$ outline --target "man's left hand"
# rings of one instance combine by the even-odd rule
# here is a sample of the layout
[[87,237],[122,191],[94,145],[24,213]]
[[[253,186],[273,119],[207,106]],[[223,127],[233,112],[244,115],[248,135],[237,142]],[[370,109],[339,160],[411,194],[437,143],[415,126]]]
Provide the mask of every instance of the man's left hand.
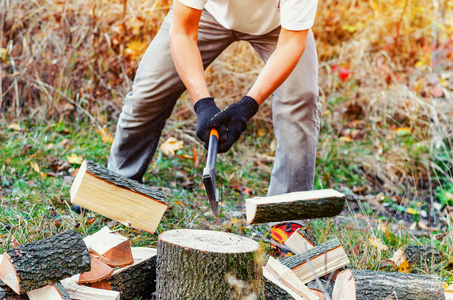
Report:
[[218,149],[218,153],[223,153],[228,151],[239,138],[241,134],[245,131],[248,122],[257,112],[259,108],[259,105],[255,99],[248,96],[244,96],[240,101],[229,106],[222,111],[218,113],[209,121],[208,126],[212,128],[217,128],[222,125],[225,125],[227,128],[227,138],[225,142],[220,141]]

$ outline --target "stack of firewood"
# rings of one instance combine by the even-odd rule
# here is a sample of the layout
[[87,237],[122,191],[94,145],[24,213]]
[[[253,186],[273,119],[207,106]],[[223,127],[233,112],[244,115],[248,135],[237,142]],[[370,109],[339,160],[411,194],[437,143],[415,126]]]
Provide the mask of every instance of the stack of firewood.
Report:
[[266,285],[267,299],[325,299],[342,300],[365,299],[405,299],[410,300],[447,299],[448,293],[444,292],[443,283],[439,276],[390,272],[385,272],[349,269],[345,268],[349,263],[348,258],[338,239],[333,239],[319,245],[314,245],[313,240],[303,230],[299,229],[289,237],[285,244],[296,254],[277,261],[271,257],[264,269],[264,275],[266,279]]
[[83,299],[89,300],[104,299],[133,299],[140,297],[144,299],[150,296],[155,289],[156,265],[156,249],[141,247],[131,247],[129,240],[118,233],[110,231],[106,226],[97,232],[83,239],[73,230],[69,231],[35,242],[21,245],[7,251],[1,256],[0,269],[0,299],[30,299],[34,300]]

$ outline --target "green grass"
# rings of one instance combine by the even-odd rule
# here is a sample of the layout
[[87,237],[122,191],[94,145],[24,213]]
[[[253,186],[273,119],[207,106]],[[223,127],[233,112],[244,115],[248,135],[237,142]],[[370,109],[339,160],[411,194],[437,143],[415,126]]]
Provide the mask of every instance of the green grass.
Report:
[[[8,128],[10,124],[3,123],[0,128],[0,141],[3,146],[0,159],[1,201],[0,225],[1,253],[9,248],[14,237],[19,243],[31,242],[73,228],[83,236],[94,233],[105,225],[121,230],[122,234],[129,237],[133,246],[156,246],[157,235],[134,230],[92,212],[82,216],[73,213],[70,208],[69,190],[72,182],[71,174],[79,167],[78,163],[68,163],[68,157],[74,154],[106,165],[111,143],[104,142],[95,127],[87,123],[75,124],[61,122],[38,124],[25,120],[20,123],[20,131]],[[217,167],[217,182],[223,202],[220,220],[214,218],[209,208],[206,194],[201,183],[202,172],[204,165],[204,150],[198,143],[194,151],[192,142],[185,140],[184,147],[173,156],[166,156],[158,149],[153,162],[145,178],[145,183],[163,191],[167,197],[169,206],[158,228],[157,233],[172,229],[189,228],[220,230],[247,236],[261,242],[269,255],[281,255],[269,242],[270,236],[265,225],[246,225],[244,200],[248,197],[265,195],[269,181],[273,151],[272,147],[264,147],[272,143],[272,133],[259,132],[259,128],[267,124],[255,124],[249,128],[248,133],[230,152],[219,156]],[[321,243],[332,237],[338,237],[345,248],[353,268],[376,270],[392,270],[392,267],[381,267],[380,262],[391,257],[396,250],[407,245],[432,245],[445,256],[439,265],[427,265],[411,266],[413,272],[440,274],[445,282],[453,279],[452,271],[449,267],[453,261],[452,255],[453,236],[449,235],[439,241],[434,238],[435,233],[428,237],[418,238],[391,216],[379,216],[373,203],[361,202],[359,209],[332,219],[311,220],[308,225],[317,242]],[[318,158],[316,173],[315,188],[334,188],[347,193],[353,193],[353,189],[368,184],[361,165],[356,161],[350,161],[345,153],[370,150],[366,146],[367,142],[358,143],[343,143],[333,140],[327,156]],[[403,205],[395,204],[390,195],[382,197],[380,204],[386,203],[397,212],[400,207],[402,213],[410,206],[417,208],[416,199]],[[381,251],[369,243],[371,237],[378,238],[389,247],[387,251]],[[320,144],[332,141],[328,134],[328,129],[324,126]],[[175,131],[166,131],[161,140],[171,136],[184,139]],[[386,224],[388,233],[381,231],[382,224]]]

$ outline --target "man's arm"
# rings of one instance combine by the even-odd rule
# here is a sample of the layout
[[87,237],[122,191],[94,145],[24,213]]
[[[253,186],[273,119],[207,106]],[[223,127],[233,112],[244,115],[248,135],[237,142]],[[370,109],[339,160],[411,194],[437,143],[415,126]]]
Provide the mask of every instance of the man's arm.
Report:
[[292,31],[282,28],[281,29],[276,49],[270,57],[258,78],[247,95],[255,99],[258,103],[260,105],[287,79],[299,61],[305,49],[307,38],[308,30],[298,31]]
[[210,97],[205,78],[201,55],[197,46],[198,26],[201,17],[202,11],[188,7],[178,1],[174,1],[173,6],[173,20],[170,31],[170,38],[171,50],[175,66],[179,75],[189,92],[194,103],[203,98]]

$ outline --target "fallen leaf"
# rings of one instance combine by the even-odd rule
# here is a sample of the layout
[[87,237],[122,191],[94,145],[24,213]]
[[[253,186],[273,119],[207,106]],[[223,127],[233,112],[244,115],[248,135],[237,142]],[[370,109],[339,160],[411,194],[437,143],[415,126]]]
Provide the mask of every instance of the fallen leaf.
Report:
[[0,56],[2,61],[5,62],[6,62],[7,54],[7,49],[3,48],[0,48]]
[[411,208],[407,208],[406,212],[409,214],[414,215],[418,215],[419,213],[418,211],[413,208],[409,207]]
[[411,128],[409,127],[403,127],[395,129],[395,132],[397,136],[405,136],[410,134],[411,132]]
[[379,225],[379,230],[385,234],[387,238],[390,238],[391,235],[386,224],[383,224]]
[[96,129],[96,131],[102,138],[102,142],[112,144],[113,142],[113,135],[109,133],[107,133],[107,128],[103,128],[105,129]]
[[400,248],[393,254],[392,258],[388,259],[389,260],[393,262],[395,266],[399,266],[406,261],[405,253],[403,249],[401,248]]
[[183,141],[180,141],[173,137],[169,137],[160,147],[161,151],[162,149],[163,154],[167,156],[171,155],[175,155],[175,152],[183,148]]
[[376,238],[372,236],[372,237],[369,238],[369,244],[375,247],[379,250],[384,251],[388,251],[388,246],[385,245],[380,238]]
[[352,140],[349,136],[343,136],[338,139],[345,142],[353,142],[353,138]]
[[83,160],[84,160],[83,156],[80,156],[75,153],[70,154],[72,155],[67,155],[66,158],[69,163],[74,164],[82,164]]
[[21,129],[20,125],[16,123],[13,123],[9,125],[8,128],[9,129],[11,129],[17,131],[21,131]]
[[38,164],[32,161],[30,161],[30,165],[35,172],[40,173],[40,168]]

